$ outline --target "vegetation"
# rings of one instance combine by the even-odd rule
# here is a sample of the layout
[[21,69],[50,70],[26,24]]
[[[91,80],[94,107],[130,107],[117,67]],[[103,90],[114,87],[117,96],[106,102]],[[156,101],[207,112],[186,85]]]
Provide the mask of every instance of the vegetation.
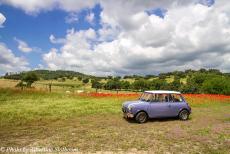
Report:
[[16,86],[17,87],[21,87],[23,90],[23,86],[24,88],[25,86],[29,88],[31,88],[31,86],[34,82],[39,80],[39,79],[36,73],[32,72],[29,72],[25,74],[24,75],[21,80]]
[[88,76],[81,73],[72,71],[59,70],[55,71],[47,70],[34,70],[32,71],[17,73],[6,73],[4,77],[6,79],[22,80],[22,79],[25,75],[25,74],[29,73],[33,73],[32,72],[38,75],[39,78],[46,80],[57,80],[59,78],[67,77],[68,79],[72,79],[74,77],[81,77]]
[[[230,95],[230,77],[229,73],[223,73],[215,69],[211,69],[207,70],[205,69],[201,69],[197,71],[193,70],[177,71],[165,73],[162,73],[158,75],[150,75],[142,76],[136,75],[124,76],[123,78],[119,76],[114,77],[112,76],[104,77],[100,77],[85,75],[77,72],[69,71],[60,71],[62,70],[56,71],[40,70],[18,73],[20,74],[13,74],[7,73],[3,78],[10,79],[20,80],[24,81],[24,77],[28,74],[34,73],[42,80],[55,80],[63,82],[67,79],[75,81],[77,80],[82,82],[82,86],[84,87],[90,84],[92,88],[96,89],[97,92],[98,89],[109,90],[122,91],[120,90],[127,91],[133,91],[156,90],[175,90],[180,91],[184,93],[200,93],[221,94]],[[17,86],[23,86],[23,82],[22,82]],[[30,87],[32,83],[27,85]],[[73,81],[73,85],[75,84]],[[91,81],[91,83],[88,82]]]
[[85,153],[89,151],[93,152],[98,151],[126,151],[123,153],[146,153],[145,150],[154,153],[163,153],[167,151],[174,153],[229,153],[229,124],[230,120],[229,118],[230,102],[229,97],[220,98],[216,98],[211,95],[203,98],[195,95],[185,95],[185,96],[192,108],[192,114],[190,120],[183,122],[176,119],[164,119],[162,120],[154,119],[142,125],[136,123],[132,121],[127,121],[122,118],[121,105],[123,101],[137,99],[139,95],[133,96],[119,97],[115,95],[108,97],[94,97],[86,95],[73,95],[62,93],[48,93],[29,90],[24,91],[7,89],[0,89],[0,147],[62,147],[77,148],[81,152]]

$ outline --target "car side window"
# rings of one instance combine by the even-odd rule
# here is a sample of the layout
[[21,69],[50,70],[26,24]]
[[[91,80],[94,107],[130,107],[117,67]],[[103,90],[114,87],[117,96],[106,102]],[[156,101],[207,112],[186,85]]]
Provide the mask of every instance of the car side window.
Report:
[[155,94],[155,102],[160,102],[165,103],[163,102],[168,102],[168,94]]
[[153,99],[153,94],[148,94],[146,98],[147,103],[148,102],[151,102]]
[[179,94],[170,94],[169,97],[169,102],[183,102],[182,96]]

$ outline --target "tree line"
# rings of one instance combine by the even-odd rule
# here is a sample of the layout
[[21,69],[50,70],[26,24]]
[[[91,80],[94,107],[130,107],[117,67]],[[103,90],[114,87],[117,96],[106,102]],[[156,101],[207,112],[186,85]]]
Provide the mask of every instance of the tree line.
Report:
[[[18,85],[20,87],[31,87],[32,83],[38,80],[43,79],[47,80],[48,79],[57,80],[61,79],[62,82],[64,82],[66,78],[71,79],[75,77],[85,85],[91,81],[92,88],[98,89],[112,90],[121,91],[119,90],[132,91],[157,90],[173,90],[180,91],[183,93],[198,93],[221,94],[230,95],[230,73],[223,73],[216,69],[208,69],[210,70],[203,69],[197,70],[199,71],[193,70],[177,71],[165,73],[161,73],[158,75],[147,75],[143,76],[139,75],[132,75],[120,77],[121,76],[115,76],[100,77],[85,75],[81,73],[70,71],[56,71],[40,70],[18,73],[20,74],[7,74],[3,77],[9,79],[22,80]],[[170,77],[171,81],[167,81]]]
[[[129,79],[131,78],[135,80],[132,83],[126,80],[122,80],[118,77],[109,78],[105,83],[100,82],[100,80],[92,80],[92,88],[98,89],[113,90],[118,90],[116,91],[123,90],[135,91],[156,90],[171,90],[180,91],[183,93],[200,93],[217,94],[221,94],[230,95],[230,75],[227,73],[222,73],[218,70],[212,69],[209,70],[201,69],[199,71],[189,70],[183,72],[179,71],[172,72],[159,74],[158,76],[151,76],[149,75],[144,77],[138,76],[127,76],[122,79]],[[174,77],[172,82],[167,81],[167,77]],[[184,80],[184,82],[181,81]]]

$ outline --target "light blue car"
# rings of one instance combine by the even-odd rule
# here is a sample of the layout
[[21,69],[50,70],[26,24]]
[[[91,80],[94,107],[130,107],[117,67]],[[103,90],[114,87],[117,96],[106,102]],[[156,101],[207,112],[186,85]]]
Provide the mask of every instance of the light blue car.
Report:
[[142,123],[146,122],[149,118],[154,118],[175,117],[180,117],[178,118],[182,120],[186,120],[188,119],[190,114],[191,114],[191,108],[183,97],[180,92],[174,91],[157,90],[155,91],[145,91],[138,100],[134,101],[128,101],[123,103],[122,108],[123,113],[125,118],[134,118],[138,123]]

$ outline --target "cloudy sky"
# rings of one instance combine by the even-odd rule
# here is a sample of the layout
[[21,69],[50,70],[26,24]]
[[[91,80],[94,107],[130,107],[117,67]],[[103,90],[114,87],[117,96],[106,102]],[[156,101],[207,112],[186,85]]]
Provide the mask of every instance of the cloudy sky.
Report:
[[195,69],[206,68],[216,68],[226,72],[230,72],[230,3],[226,0],[128,0],[52,0],[0,0],[0,74],[7,72],[28,70],[33,69],[50,69],[55,70],[59,69],[72,70],[89,74],[102,75],[148,74],[155,74],[175,70]]

